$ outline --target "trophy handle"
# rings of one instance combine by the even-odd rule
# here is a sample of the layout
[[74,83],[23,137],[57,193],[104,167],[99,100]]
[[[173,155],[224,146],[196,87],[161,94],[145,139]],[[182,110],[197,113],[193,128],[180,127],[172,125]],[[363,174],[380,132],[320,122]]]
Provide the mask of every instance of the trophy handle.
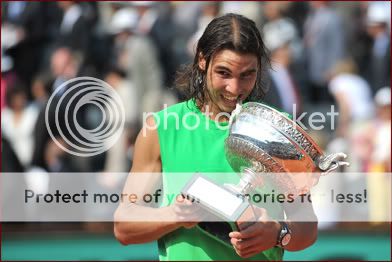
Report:
[[322,171],[323,171],[321,175],[326,175],[331,172],[334,171],[341,166],[349,166],[349,162],[341,161],[347,157],[347,155],[343,153],[334,153],[325,156],[321,156],[318,160],[318,168]]

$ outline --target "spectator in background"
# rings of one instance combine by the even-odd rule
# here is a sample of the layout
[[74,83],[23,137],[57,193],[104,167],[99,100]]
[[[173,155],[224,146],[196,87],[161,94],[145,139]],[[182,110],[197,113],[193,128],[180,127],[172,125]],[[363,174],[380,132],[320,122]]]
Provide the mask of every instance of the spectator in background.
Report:
[[12,70],[13,64],[12,58],[11,58],[3,53],[3,48],[1,48],[1,110],[5,107],[6,103],[5,98],[7,86],[12,85],[12,82],[16,80],[15,74],[13,74],[9,75],[8,73]]
[[220,11],[220,3],[218,2],[206,2],[202,4],[202,7],[201,14],[198,20],[198,28],[196,32],[192,35],[188,41],[187,46],[188,55],[192,58],[195,54],[196,46],[199,39],[202,35],[205,29],[209,23],[210,22],[216,17],[217,17]]
[[376,118],[374,124],[374,132],[372,136],[374,140],[374,144],[373,151],[371,155],[371,164],[369,168],[369,172],[391,172],[391,91],[390,87],[382,87],[376,94],[374,98],[376,104],[377,110]]
[[[126,74],[121,70],[113,67],[106,75],[105,80],[118,94],[120,96],[125,112],[125,127],[120,137],[117,141],[107,152],[106,160],[104,168],[104,172],[127,172],[130,167],[129,162],[131,161],[127,157],[128,147],[133,146],[128,139],[128,134],[135,132],[138,127],[137,124],[140,116],[137,114],[139,106],[139,103],[134,84],[126,78]],[[107,112],[109,115],[111,112]]]
[[290,38],[290,42],[289,44],[291,51],[291,55],[294,62],[298,61],[302,56],[303,49],[301,41],[298,31],[294,22],[290,19],[284,16],[284,12],[288,7],[289,3],[285,2],[277,2],[269,1],[264,3],[263,12],[265,19],[266,17],[266,22],[263,27],[263,30],[269,30],[268,27],[272,27],[276,24],[285,24],[285,28],[287,28],[285,33],[291,34],[287,36],[282,36]]
[[[68,48],[64,47],[60,47],[53,51],[50,59],[51,63],[50,67],[52,76],[54,80],[49,92],[52,93],[63,84],[67,81],[77,76],[80,69],[80,61],[76,55]],[[35,130],[34,135],[35,145],[32,163],[34,165],[46,169],[48,168],[44,156],[45,149],[51,139],[47,130],[46,124],[51,125],[51,130],[58,130],[55,126],[54,119],[50,118],[54,115],[54,106],[49,111],[50,119],[54,120],[46,123],[45,114],[46,106],[41,109],[38,117],[36,125],[34,129]],[[57,103],[67,88],[62,88],[54,98],[53,106]],[[60,113],[59,116],[60,120],[59,121],[60,125],[66,125],[65,123],[66,116]],[[63,126],[62,126],[61,130],[68,130]]]
[[[358,67],[350,56],[337,62],[333,67],[331,71],[331,79],[328,86],[329,91],[332,95],[337,105],[338,109],[337,124],[334,120],[334,137],[329,143],[326,149],[327,152],[336,152],[336,150],[347,153],[349,159],[350,165],[340,171],[355,172],[346,177],[333,177],[324,184],[325,189],[332,188],[337,191],[348,192],[366,187],[366,177],[354,173],[361,172],[367,172],[372,148],[372,142],[370,129],[374,115],[374,105],[370,87],[366,80],[358,74]],[[326,203],[323,209],[319,207],[320,214],[333,223],[326,223],[322,226],[333,226],[335,221],[339,221],[343,218],[348,218],[365,217],[367,214],[367,208],[360,208],[351,210]]]
[[[14,63],[12,58],[4,53],[3,48],[1,48],[1,80],[4,85],[3,84],[4,89],[4,93],[7,86],[11,86],[15,83],[14,82],[18,80],[18,78],[15,72],[15,70],[13,70]],[[5,99],[5,95],[1,97],[3,98],[1,99]]]
[[173,8],[173,20],[176,26],[176,32],[177,30],[175,46],[176,54],[181,62],[180,64],[189,63],[193,57],[189,57],[187,43],[192,36],[198,29],[198,21],[202,11],[205,2],[172,2]]
[[347,28],[346,34],[347,44],[350,48],[347,49],[349,56],[353,58],[358,67],[358,71],[359,75],[364,76],[366,75],[366,71],[368,66],[371,53],[372,39],[368,33],[366,29],[367,19],[367,11],[369,2],[363,1],[365,2],[360,1],[357,5],[353,5],[349,2],[339,2],[339,6],[341,7],[340,14],[345,15],[345,28]]
[[[1,172],[16,172],[21,173],[25,171],[25,169],[21,162],[19,160],[12,146],[8,140],[3,136],[1,138],[1,160],[2,158]],[[2,187],[7,190],[8,188],[8,190],[12,189],[7,186]],[[3,203],[7,203],[8,202],[3,199]],[[23,183],[24,183],[24,179],[19,180]],[[6,182],[7,181],[3,180],[2,183]]]
[[170,3],[166,2],[144,1],[133,1],[132,5],[138,13],[139,17],[137,27],[137,32],[140,34],[150,38],[157,50],[157,56],[163,72],[163,82],[165,87],[171,87],[174,80],[174,76],[178,62],[174,53],[174,43],[176,35],[176,28],[172,19],[172,7]]
[[37,108],[28,104],[27,95],[25,89],[20,85],[13,86],[15,87],[8,88],[6,96],[7,103],[7,107],[2,111],[1,116],[2,117],[1,126],[2,136],[9,141],[10,145],[18,158],[24,169],[30,168],[34,146],[33,132],[39,112]]
[[299,93],[296,86],[290,71],[290,67],[292,60],[292,50],[291,45],[295,38],[295,29],[290,22],[285,19],[280,19],[266,24],[263,28],[263,33],[266,47],[271,51],[271,60],[272,68],[268,70],[271,78],[271,84],[270,89],[263,100],[268,104],[277,107],[290,114],[299,113],[300,101]]
[[79,3],[75,1],[61,1],[57,3],[63,11],[63,15],[60,26],[59,30],[59,34],[57,37],[57,41],[59,45],[69,47],[71,50],[80,52],[82,55],[87,53],[88,44],[92,31],[83,15],[83,10]]
[[[135,87],[132,82],[128,80],[125,73],[120,69],[113,67],[108,70],[104,79],[118,94],[124,107],[125,112],[125,125],[119,137],[115,135],[107,138],[106,143],[111,144],[111,146],[106,152],[105,162],[102,170],[96,177],[96,181],[90,181],[89,186],[95,192],[107,192],[109,195],[112,190],[120,191],[127,176],[127,171],[130,170],[132,163],[132,157],[133,149],[136,138],[133,134],[137,133],[139,128],[138,121],[139,114],[137,115],[139,103]],[[88,212],[91,214],[101,214],[105,212],[112,215],[115,210],[112,205],[102,205],[99,210],[94,208]],[[107,108],[106,113],[106,119],[112,119],[116,116],[111,116],[114,112]],[[97,229],[89,225],[89,229],[96,231]],[[118,139],[113,144],[113,139]]]
[[79,56],[81,68],[80,68],[84,75],[88,75],[94,77],[99,77],[98,73],[102,73],[102,60],[107,61],[105,58],[108,54],[107,49],[107,40],[99,35],[98,30],[98,17],[97,3],[72,1],[61,1],[56,3],[60,10],[60,19],[59,24],[56,28],[56,32],[54,36],[54,44],[51,48],[66,47]]
[[[335,121],[333,126],[334,136],[326,147],[326,152],[346,152],[349,158],[350,166],[339,171],[360,172],[366,172],[367,165],[371,151],[371,140],[369,136],[369,130],[374,112],[374,108],[373,101],[369,84],[358,73],[357,66],[351,58],[345,58],[334,65],[331,71],[331,78],[328,88],[336,102],[338,109],[337,123]],[[320,216],[321,220],[331,221],[319,224],[322,228],[332,227],[344,217],[365,216],[367,211],[362,209],[352,210],[351,214],[346,213],[347,209],[338,206],[327,201],[320,206],[316,206],[316,211]],[[333,187],[335,191],[345,192],[349,192],[366,186],[366,178],[352,174],[350,176],[342,177],[338,175],[331,177],[321,185],[320,192],[328,190]]]
[[23,86],[26,87],[26,92],[29,98],[30,96],[30,86],[32,78],[37,71],[40,65],[43,48],[45,45],[45,39],[46,29],[45,31],[44,9],[45,3],[25,1],[9,1],[5,2],[2,2],[2,27],[1,32],[2,38],[1,42],[2,50],[13,59],[14,68],[19,80],[23,82]]
[[375,2],[369,4],[367,12],[367,32],[373,38],[373,42],[370,59],[367,64],[368,65],[367,76],[374,94],[382,87],[390,84],[390,36],[389,34],[390,28],[388,24],[391,18],[391,6],[390,2]]
[[[299,36],[299,29],[292,19],[286,16],[289,8],[293,3],[285,2],[277,2],[269,1],[264,3],[263,10],[264,17],[266,18],[266,22],[263,27],[263,30],[269,30],[268,27],[274,27],[275,24],[279,24],[284,25],[285,30],[284,34],[290,34],[286,36],[281,36],[284,38],[290,38],[289,46],[290,50],[290,62],[288,66],[290,67],[290,72],[295,80],[295,82],[300,89],[301,93],[306,94],[307,90],[305,89],[306,85],[306,79],[305,60],[303,54],[303,45],[302,40]],[[288,111],[288,112],[292,112],[292,108]]]
[[370,87],[366,80],[358,75],[358,68],[352,59],[347,58],[338,62],[333,68],[331,72],[332,79],[329,83],[329,91],[333,96],[339,108],[339,119],[338,128],[336,134],[340,137],[347,138],[351,137],[350,130],[353,131],[352,128],[357,129],[361,129],[358,125],[363,121],[368,122],[374,115],[374,109],[372,96]]
[[[51,172],[77,172],[80,170],[74,166],[74,162],[70,158],[71,156],[52,140],[48,140],[48,142],[44,150],[44,156],[46,171]],[[61,147],[67,148],[66,142],[60,137],[56,137],[57,142],[63,146]]]
[[368,136],[368,130],[371,120],[374,115],[374,106],[370,87],[366,80],[357,74],[358,70],[357,67],[351,58],[347,58],[338,62],[333,68],[331,72],[332,78],[329,84],[329,89],[337,104],[339,112],[337,127],[335,134],[335,139],[331,142],[330,147],[342,146],[343,152],[350,152],[350,166],[346,169],[353,172],[365,172],[369,160],[369,156],[371,149],[371,142]]
[[142,35],[149,35],[158,21],[159,11],[156,7],[157,7],[157,2],[153,1],[135,1],[131,3],[133,4],[132,5],[137,12],[139,17],[138,22],[136,26],[136,31]]
[[335,10],[330,7],[328,1],[315,1],[310,3],[312,9],[305,22],[304,27],[304,46],[309,83],[309,90],[311,102],[315,103],[324,102],[332,102],[333,98],[329,95],[327,86],[330,75],[330,71],[335,64],[344,57],[345,52],[344,41],[344,33],[341,19],[335,11]]
[[240,14],[248,18],[253,20],[259,29],[261,25],[263,20],[262,14],[261,16],[260,11],[262,4],[263,3],[256,1],[222,1],[221,4],[220,10],[220,14],[218,15],[223,15],[229,13],[235,13]]
[[39,109],[43,108],[48,100],[51,93],[51,89],[53,84],[53,82],[50,75],[49,74],[41,73],[36,76],[33,80],[31,90],[33,98],[33,102]]
[[70,48],[66,47],[60,47],[55,49],[51,56],[50,61],[50,68],[54,81],[51,92],[55,90],[65,82],[77,76],[80,70],[81,58],[74,52]]
[[296,2],[292,1],[294,2],[288,2],[287,7],[284,11],[284,15],[292,20],[296,26],[297,29],[300,37],[302,38],[304,33],[303,30],[304,30],[303,26],[310,10],[310,7],[309,2],[302,2],[300,1]]
[[370,202],[369,203],[369,218],[375,225],[377,221],[387,221],[390,219],[391,209],[391,178],[390,174],[391,170],[391,91],[390,87],[382,87],[376,94],[374,98],[376,104],[377,110],[376,118],[373,123],[372,130],[369,132],[373,140],[373,149],[370,155],[370,162],[368,170],[367,182]]
[[126,72],[127,76],[132,76],[132,81],[137,90],[137,95],[141,101],[138,114],[139,116],[143,112],[151,112],[156,111],[162,108],[164,103],[169,100],[169,103],[174,103],[174,98],[169,98],[163,91],[163,86],[162,69],[157,57],[156,49],[152,42],[147,38],[137,34],[138,16],[135,10],[128,8],[122,8],[115,12],[111,21],[111,32],[114,36],[115,65]]

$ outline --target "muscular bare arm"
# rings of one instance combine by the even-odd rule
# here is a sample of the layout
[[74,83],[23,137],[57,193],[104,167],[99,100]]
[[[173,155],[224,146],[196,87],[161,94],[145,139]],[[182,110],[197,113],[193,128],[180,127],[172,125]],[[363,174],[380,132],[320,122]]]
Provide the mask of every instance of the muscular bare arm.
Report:
[[[164,235],[185,225],[175,221],[175,213],[172,206],[159,208],[147,206],[143,205],[142,201],[131,203],[123,201],[117,209],[114,215],[114,233],[117,238],[123,245],[149,242],[158,239]],[[140,131],[135,144],[135,153],[132,168],[124,188],[123,193],[128,195],[131,193],[137,196],[141,196],[148,192],[149,194],[161,186],[161,164],[159,143],[157,129],[147,128],[155,125],[153,117],[147,119],[146,126]],[[161,222],[156,221],[157,217],[162,218]],[[148,222],[149,218],[154,221]]]
[[302,250],[312,245],[316,241],[317,237],[317,227],[318,223],[312,204],[306,201],[299,203],[301,198],[297,198],[293,203],[285,205],[285,214],[286,212],[289,227],[292,232],[292,238],[289,244],[285,248],[286,250],[291,251],[295,251]]

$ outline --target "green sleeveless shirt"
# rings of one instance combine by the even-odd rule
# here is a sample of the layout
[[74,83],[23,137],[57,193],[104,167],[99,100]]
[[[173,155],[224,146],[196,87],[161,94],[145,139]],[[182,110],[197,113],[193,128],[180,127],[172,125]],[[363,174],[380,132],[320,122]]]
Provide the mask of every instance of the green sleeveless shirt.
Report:
[[[228,134],[228,123],[216,122],[204,115],[198,108],[193,99],[169,107],[155,114],[155,120],[158,127],[158,132],[161,156],[163,177],[163,190],[165,195],[173,193],[178,194],[193,174],[198,171],[203,175],[209,172],[226,173],[225,182],[237,182],[239,178],[231,168],[225,157],[224,146],[224,141]],[[227,246],[206,234],[202,229],[197,226],[190,229],[181,228],[166,235],[158,241],[160,260],[242,260],[232,247]],[[276,247],[265,251],[247,260],[282,260],[283,250]],[[163,205],[169,205],[167,198],[164,198]],[[220,179],[215,177],[209,177],[214,180]],[[182,173],[177,175],[172,173]]]

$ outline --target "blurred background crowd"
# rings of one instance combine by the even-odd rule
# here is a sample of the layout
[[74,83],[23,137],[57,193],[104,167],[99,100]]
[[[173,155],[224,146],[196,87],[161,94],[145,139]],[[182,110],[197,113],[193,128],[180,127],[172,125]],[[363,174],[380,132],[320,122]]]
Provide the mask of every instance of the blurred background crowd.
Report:
[[[328,112],[331,105],[336,105],[339,115],[334,126],[327,126],[314,134],[324,148],[344,147],[354,159],[353,151],[358,159],[352,167],[353,171],[365,172],[375,168],[390,171],[388,142],[390,99],[390,2],[329,2],[325,1],[305,2],[152,2],[148,1],[128,2],[72,2],[44,3],[19,1],[2,3],[1,80],[2,137],[4,143],[15,155],[12,161],[4,161],[18,170],[25,170],[35,167],[59,171],[59,163],[64,156],[48,138],[42,118],[45,105],[52,92],[64,82],[78,76],[92,76],[106,81],[118,91],[124,101],[127,125],[122,147],[115,150],[117,162],[111,162],[110,152],[96,160],[76,161],[70,171],[128,171],[132,157],[132,145],[141,123],[143,113],[162,109],[164,104],[172,104],[184,98],[174,87],[175,72],[184,64],[192,62],[195,46],[207,24],[215,17],[228,12],[240,13],[254,20],[257,24],[271,53],[270,90],[264,102],[293,114],[293,104],[297,105],[294,112],[298,117],[302,112]],[[85,118],[92,123],[92,117]]]
[[[270,2],[158,2],[151,1],[117,2],[81,2],[71,1],[53,2],[5,1],[1,3],[2,10],[1,35],[1,98],[2,172],[15,172],[128,172],[131,166],[134,141],[142,123],[142,113],[160,110],[164,104],[173,104],[184,99],[174,87],[175,72],[184,64],[191,63],[197,41],[208,23],[215,17],[228,12],[240,13],[255,21],[271,54],[270,90],[263,102],[298,116],[304,112],[315,112],[328,113],[333,105],[339,113],[334,129],[330,119],[324,129],[308,131],[326,152],[344,151],[348,154],[351,165],[347,171],[360,172],[391,172],[391,147],[390,40],[391,5],[389,1],[371,2],[332,2],[326,1],[292,2],[288,1]],[[78,76],[90,76],[106,81],[120,94],[125,106],[126,123],[122,137],[117,144],[105,153],[93,157],[83,158],[68,154],[52,141],[46,129],[44,116],[45,106],[52,92],[63,83]],[[84,120],[86,126],[95,126],[100,117],[94,117],[94,112],[88,111]],[[106,177],[100,183],[107,186],[121,183]],[[298,105],[293,112],[293,104]]]

